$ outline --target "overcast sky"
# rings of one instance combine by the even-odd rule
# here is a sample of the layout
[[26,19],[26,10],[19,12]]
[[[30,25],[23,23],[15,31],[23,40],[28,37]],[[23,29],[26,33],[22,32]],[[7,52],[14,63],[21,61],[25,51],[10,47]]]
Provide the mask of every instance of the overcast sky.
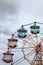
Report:
[[[0,49],[1,49],[3,48],[1,47],[6,48],[6,43],[8,42],[6,42],[8,37],[18,29],[19,26],[19,29],[21,25],[24,24],[36,21],[39,22],[43,22],[43,0],[0,0],[0,44],[1,42],[0,46],[1,44]],[[5,47],[2,46],[3,43]],[[2,65],[2,63],[0,63],[0,65]],[[5,63],[4,65],[6,65]],[[22,65],[23,65],[23,64],[22,63]]]
[[[10,33],[14,32],[16,27],[17,27],[17,24],[19,26],[21,22],[21,25],[25,23],[35,22],[34,21],[43,22],[43,0],[39,0],[37,1],[37,0],[0,0],[0,31],[1,33],[10,34]],[[18,24],[19,24],[19,25]]]

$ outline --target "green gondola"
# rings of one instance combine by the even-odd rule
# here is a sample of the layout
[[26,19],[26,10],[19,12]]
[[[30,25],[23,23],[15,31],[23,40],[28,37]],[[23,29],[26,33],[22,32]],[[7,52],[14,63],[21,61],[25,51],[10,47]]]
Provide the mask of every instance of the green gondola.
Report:
[[40,26],[36,25],[36,22],[34,22],[34,25],[30,26],[31,33],[34,34],[38,34],[40,31]]

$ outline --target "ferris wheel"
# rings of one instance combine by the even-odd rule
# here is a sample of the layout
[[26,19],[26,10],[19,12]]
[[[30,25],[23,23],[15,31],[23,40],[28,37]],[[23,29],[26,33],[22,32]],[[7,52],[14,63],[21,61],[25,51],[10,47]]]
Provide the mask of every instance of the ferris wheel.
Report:
[[[41,32],[40,31],[40,27],[42,26],[39,26],[43,24],[43,23],[33,22],[35,23],[25,24],[27,25],[22,25],[20,29],[19,29],[14,33],[12,34],[11,38],[8,39],[8,45],[7,43],[8,48],[6,52],[3,53],[3,59],[2,60],[7,63],[11,63],[11,65],[20,65],[18,64],[24,60],[26,60],[26,62],[27,62],[31,65],[43,65],[43,33]],[[18,60],[14,61],[13,58],[14,53],[12,52],[20,52],[18,51],[22,52],[23,56],[24,57],[19,58]],[[24,28],[29,28],[27,27],[31,28],[27,30],[27,29]]]

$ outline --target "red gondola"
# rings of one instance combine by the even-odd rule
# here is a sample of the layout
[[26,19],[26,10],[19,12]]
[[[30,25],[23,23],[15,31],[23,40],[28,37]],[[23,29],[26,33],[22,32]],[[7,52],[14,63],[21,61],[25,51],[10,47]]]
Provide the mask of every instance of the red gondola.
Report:
[[3,59],[2,60],[7,63],[13,62],[13,56],[14,54],[9,51],[5,52],[3,54]]

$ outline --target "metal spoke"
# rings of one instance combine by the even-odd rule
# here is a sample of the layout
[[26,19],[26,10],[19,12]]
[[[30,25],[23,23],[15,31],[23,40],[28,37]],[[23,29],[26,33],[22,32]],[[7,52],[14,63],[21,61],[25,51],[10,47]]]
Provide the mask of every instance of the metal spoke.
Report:
[[[24,57],[25,56],[22,57],[20,59],[13,63],[16,63],[25,58]],[[29,55],[32,51],[30,53],[26,54],[25,57]]]
[[28,24],[22,26],[27,26],[35,23],[31,23],[29,24]]
[[[25,43],[29,43],[33,48],[35,46],[35,45],[27,41],[25,40],[24,39]],[[32,45],[33,45],[34,45],[33,47]]]
[[36,24],[42,24],[43,26],[43,23],[36,22],[38,23]]
[[34,65],[35,61],[36,54],[35,54],[31,64]]
[[[27,35],[27,37],[29,40],[32,40],[35,44],[35,40],[33,39],[35,36],[34,36],[31,34],[30,33],[28,37]],[[29,38],[29,37],[30,35],[30,38],[30,39]],[[33,38],[32,37],[31,36],[33,36]]]

